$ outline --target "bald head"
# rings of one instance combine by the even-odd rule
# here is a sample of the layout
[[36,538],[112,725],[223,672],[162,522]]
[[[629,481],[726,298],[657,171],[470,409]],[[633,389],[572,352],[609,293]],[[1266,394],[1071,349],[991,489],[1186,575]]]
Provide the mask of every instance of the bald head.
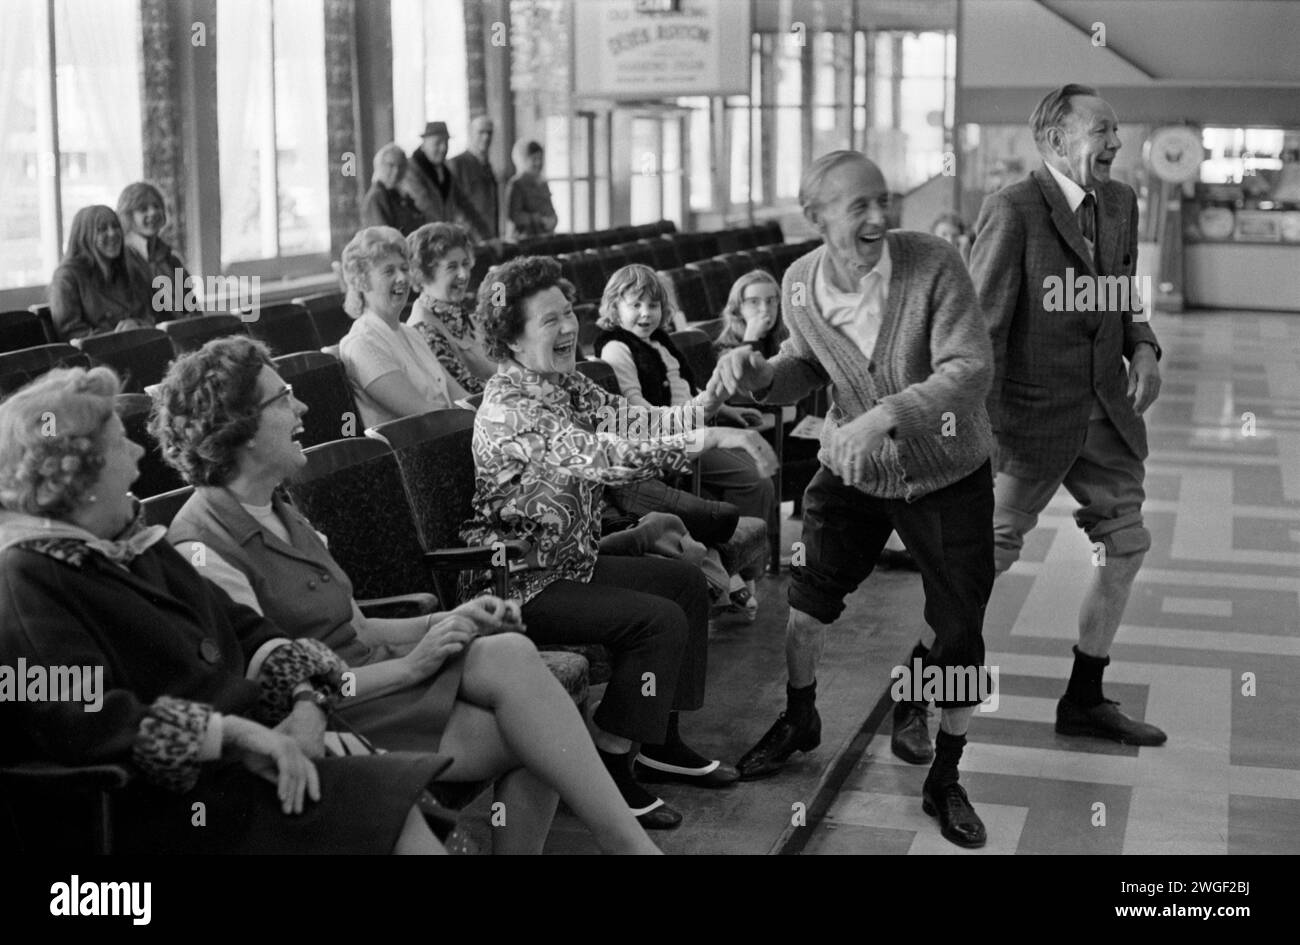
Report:
[[858,151],[836,151],[819,158],[808,168],[801,185],[799,197],[805,216],[825,241],[831,279],[842,291],[853,291],[862,276],[871,270],[881,258],[885,234],[889,226],[890,194],[880,168]]
[[802,177],[798,195],[799,203],[806,216],[819,210],[827,201],[829,194],[828,180],[839,168],[850,165],[859,165],[874,183],[878,182],[880,190],[887,191],[883,174],[876,164],[859,151],[849,150],[837,150],[818,157],[805,171]]
[[481,115],[474,118],[470,124],[470,145],[478,153],[485,156],[489,150],[494,133],[494,122],[488,115]]

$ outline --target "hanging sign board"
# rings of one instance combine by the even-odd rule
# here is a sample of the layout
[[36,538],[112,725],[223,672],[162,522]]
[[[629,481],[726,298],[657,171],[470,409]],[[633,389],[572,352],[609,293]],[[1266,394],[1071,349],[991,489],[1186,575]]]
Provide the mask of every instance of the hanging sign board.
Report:
[[574,92],[577,96],[612,99],[654,99],[680,96],[748,94],[750,77],[750,5],[748,0],[576,0],[574,5],[573,62]]

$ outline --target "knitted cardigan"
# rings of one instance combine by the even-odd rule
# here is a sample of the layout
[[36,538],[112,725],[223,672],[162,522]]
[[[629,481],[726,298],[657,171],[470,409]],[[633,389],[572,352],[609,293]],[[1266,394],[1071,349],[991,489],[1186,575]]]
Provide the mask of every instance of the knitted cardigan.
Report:
[[890,230],[886,236],[892,264],[887,304],[871,360],[867,360],[852,339],[827,323],[818,308],[813,287],[813,275],[826,256],[824,245],[796,260],[783,276],[782,308],[790,334],[771,364],[775,372],[773,384],[760,398],[771,403],[792,403],[814,390],[830,385],[832,401],[823,430],[819,460],[826,466],[830,433],[880,403],[889,406],[896,421],[890,437],[870,456],[861,490],[874,497],[912,501],[965,478],[988,460],[994,443],[984,401],[992,377],[992,349],[987,325],[971,280],[957,252],[942,239],[921,233]]

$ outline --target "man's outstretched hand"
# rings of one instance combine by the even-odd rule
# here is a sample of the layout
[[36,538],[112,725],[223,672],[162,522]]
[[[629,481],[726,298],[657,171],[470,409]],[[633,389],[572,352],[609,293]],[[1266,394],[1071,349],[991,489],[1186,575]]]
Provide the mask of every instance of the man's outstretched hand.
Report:
[[774,373],[772,367],[762,355],[750,348],[744,346],[727,351],[719,357],[714,374],[709,383],[709,390],[717,390],[727,398],[741,391],[749,392],[762,391],[772,384]]

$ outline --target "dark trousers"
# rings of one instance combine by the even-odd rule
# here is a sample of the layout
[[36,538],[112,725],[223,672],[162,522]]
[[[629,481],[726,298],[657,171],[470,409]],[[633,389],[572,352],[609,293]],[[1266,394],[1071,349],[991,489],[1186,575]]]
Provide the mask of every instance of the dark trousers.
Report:
[[691,564],[665,558],[600,555],[591,582],[554,581],[521,609],[528,635],[538,644],[603,645],[610,650],[612,675],[594,721],[603,731],[640,742],[658,744],[664,741],[670,710],[695,710],[703,705],[707,669],[708,593],[703,571]]
[[[828,625],[843,613],[845,600],[871,572],[891,532],[896,531],[921,572],[925,597],[924,617],[937,636],[925,666],[980,667],[984,659],[982,625],[994,578],[992,465],[986,463],[966,478],[911,502],[875,498],[847,485],[823,466],[814,477],[804,496],[802,565],[793,567],[788,604]],[[975,705],[978,700],[936,701],[939,706]]]

